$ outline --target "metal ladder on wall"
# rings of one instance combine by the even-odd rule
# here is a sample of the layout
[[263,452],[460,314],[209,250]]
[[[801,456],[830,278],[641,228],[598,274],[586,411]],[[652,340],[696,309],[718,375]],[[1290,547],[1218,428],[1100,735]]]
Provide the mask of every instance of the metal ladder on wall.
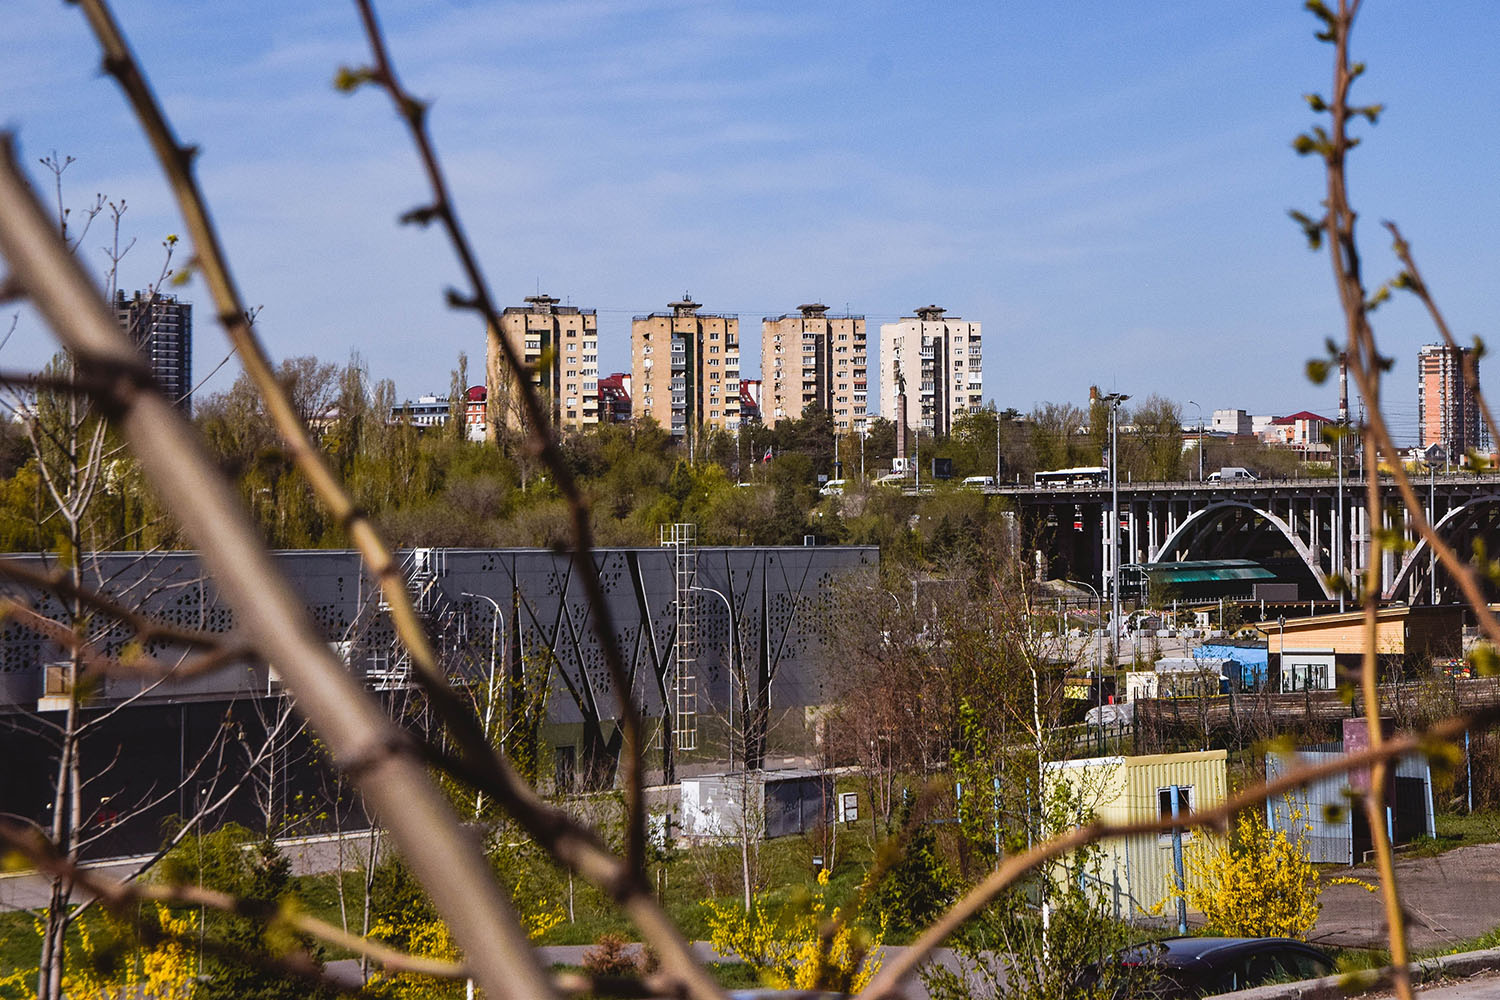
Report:
[[696,600],[693,592],[696,579],[696,525],[692,523],[674,523],[660,525],[660,545],[671,550],[675,596],[676,628],[672,682],[670,686],[676,749],[687,751],[697,749],[698,724],[696,662],[697,645],[696,630]]
[[[414,607],[429,636],[440,641],[460,619],[460,609],[448,596],[439,581],[446,573],[446,550],[438,548],[419,548],[408,551],[402,560],[401,572]],[[411,681],[411,654],[398,636],[393,635],[389,650],[373,655],[365,677],[375,691],[392,691],[407,688]],[[389,611],[389,605],[382,595],[379,606],[382,611]]]

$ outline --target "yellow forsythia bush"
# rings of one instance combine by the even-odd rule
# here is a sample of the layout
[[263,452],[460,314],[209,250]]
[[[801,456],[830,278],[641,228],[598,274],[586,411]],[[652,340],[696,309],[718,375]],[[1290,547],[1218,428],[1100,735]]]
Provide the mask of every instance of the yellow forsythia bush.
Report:
[[[412,955],[458,962],[463,957],[448,927],[440,918],[411,917],[378,920],[371,927],[370,938],[397,943]],[[433,1000],[449,995],[452,991],[451,984],[414,973],[387,973],[377,969],[370,978],[371,985],[387,984],[393,987],[394,994],[412,1000]],[[561,905],[552,903],[543,896],[518,913],[523,928],[531,940],[535,941],[566,918]]]
[[1209,928],[1225,936],[1273,936],[1304,938],[1315,924],[1321,908],[1320,897],[1322,888],[1318,871],[1309,858],[1306,827],[1300,812],[1291,811],[1291,837],[1286,831],[1269,829],[1261,809],[1253,808],[1240,812],[1232,839],[1198,837],[1186,850],[1184,860],[1187,888],[1183,895],[1189,906],[1203,913]]
[[[776,989],[825,990],[854,993],[862,989],[880,968],[879,949],[886,929],[884,920],[875,932],[843,923],[827,946],[827,953],[819,961],[823,946],[819,933],[825,919],[828,871],[819,873],[815,891],[787,903],[774,918],[768,912],[765,894],[756,894],[749,914],[735,905],[723,906],[708,900],[711,945],[722,955],[736,954],[757,972],[765,986]],[[835,909],[827,920],[840,920],[840,911]]]
[[[77,1000],[189,1000],[197,978],[196,954],[189,944],[197,929],[196,913],[175,916],[164,906],[157,903],[154,914],[161,937],[155,944],[126,955],[116,968],[108,945],[97,942],[87,922],[77,922],[78,942],[69,944],[67,967],[62,983],[64,995]],[[126,929],[110,920],[113,925],[110,929],[123,938]]]

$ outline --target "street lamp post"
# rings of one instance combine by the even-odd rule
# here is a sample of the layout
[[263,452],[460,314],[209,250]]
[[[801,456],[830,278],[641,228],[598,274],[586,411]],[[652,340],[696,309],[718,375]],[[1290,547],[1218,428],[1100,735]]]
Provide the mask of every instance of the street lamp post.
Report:
[[[494,613],[490,650],[490,659],[487,684],[487,694],[483,725],[484,735],[487,745],[491,738],[495,697],[496,653],[500,634],[504,627],[504,618],[498,602],[486,595],[463,592],[463,597],[484,601],[490,604]],[[479,818],[481,812],[484,793],[480,791],[476,793],[475,812],[475,820]]]
[[686,588],[691,591],[710,593],[718,597],[724,602],[728,619],[728,634],[725,642],[728,648],[729,688],[728,724],[730,732],[729,747],[729,771],[733,774],[733,749],[734,731],[733,726],[734,692],[736,635],[735,619],[731,603],[725,594],[715,589],[698,585],[694,585]]
[[[1100,637],[1095,635],[1096,665],[1095,672],[1095,682],[1097,689],[1096,702],[1101,728],[1103,723],[1102,710],[1102,683],[1103,649],[1102,642],[1098,641]],[[1095,598],[1096,612],[1096,618],[1102,621],[1102,597],[1098,589],[1083,581],[1065,580],[1069,584],[1085,588],[1091,592]]]
[[[1428,523],[1436,526],[1438,519],[1436,514],[1435,491],[1435,464],[1429,461],[1429,481],[1430,487],[1429,508],[1427,513]],[[1429,603],[1435,606],[1438,602],[1436,575],[1436,555],[1429,543],[1429,572],[1430,590]]]
[[992,404],[995,420],[995,482],[998,487],[1001,480],[1001,417],[997,402]]
[[1188,400],[1189,405],[1194,405],[1198,412],[1198,442],[1197,446],[1198,468],[1198,481],[1202,483],[1204,476],[1203,441],[1204,425],[1201,405],[1192,400]]
[[1128,394],[1110,393],[1100,397],[1110,408],[1110,458],[1109,465],[1111,493],[1110,528],[1109,532],[1110,554],[1110,589],[1112,600],[1112,615],[1110,625],[1110,636],[1114,659],[1118,663],[1119,622],[1120,616],[1119,579],[1119,546],[1118,459],[1117,436],[1119,406],[1130,398]]

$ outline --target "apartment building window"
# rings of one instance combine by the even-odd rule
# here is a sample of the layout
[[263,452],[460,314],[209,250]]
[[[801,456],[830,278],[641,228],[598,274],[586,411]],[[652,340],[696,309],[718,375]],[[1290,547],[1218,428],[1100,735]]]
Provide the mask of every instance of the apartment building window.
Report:
[[570,353],[578,351],[578,345],[576,341],[570,341],[567,345],[567,349]]
[[719,346],[710,346],[708,350],[710,354],[715,354],[719,353]]
[[645,355],[649,355],[653,353],[653,348],[650,346],[646,346],[642,348],[642,353]]

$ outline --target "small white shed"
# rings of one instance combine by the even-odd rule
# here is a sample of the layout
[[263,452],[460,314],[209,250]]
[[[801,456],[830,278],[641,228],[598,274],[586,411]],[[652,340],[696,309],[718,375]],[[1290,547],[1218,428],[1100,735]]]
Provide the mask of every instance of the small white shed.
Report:
[[772,770],[710,774],[682,778],[680,784],[681,831],[684,836],[696,838],[737,837],[748,827],[767,838],[807,832],[834,821],[835,802],[833,777],[825,772],[807,769],[780,769]]

